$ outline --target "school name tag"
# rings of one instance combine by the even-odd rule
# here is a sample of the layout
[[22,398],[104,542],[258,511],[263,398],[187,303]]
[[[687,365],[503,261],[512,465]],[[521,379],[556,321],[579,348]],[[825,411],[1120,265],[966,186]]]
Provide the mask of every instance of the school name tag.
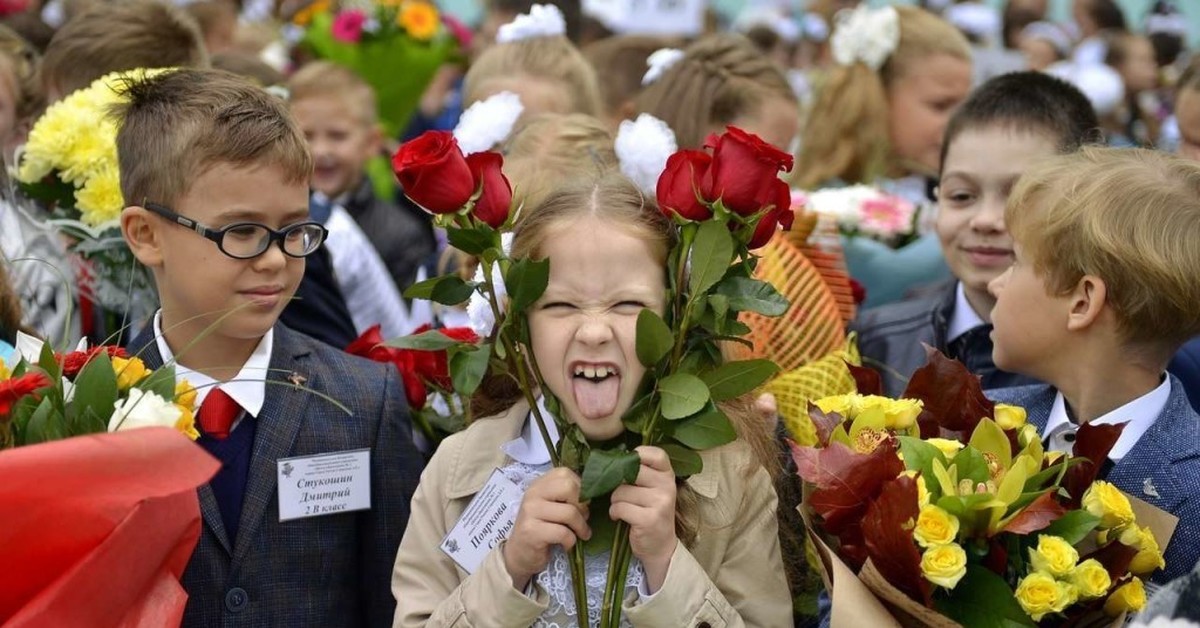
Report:
[[302,518],[369,509],[371,505],[370,466],[370,449],[360,449],[310,456],[286,458],[277,460],[279,510],[281,522]]
[[524,492],[519,485],[505,476],[497,469],[492,474],[487,483],[473,499],[458,521],[442,541],[440,548],[469,574],[475,573],[488,553],[502,542],[512,530]]

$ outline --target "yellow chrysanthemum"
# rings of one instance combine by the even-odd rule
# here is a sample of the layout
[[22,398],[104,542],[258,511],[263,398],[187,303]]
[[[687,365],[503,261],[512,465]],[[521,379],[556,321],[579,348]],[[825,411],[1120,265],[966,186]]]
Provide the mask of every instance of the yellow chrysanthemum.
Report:
[[190,410],[195,409],[197,394],[196,389],[185,379],[180,379],[177,383],[175,389],[175,403],[180,406]]
[[80,211],[82,221],[89,225],[96,226],[117,220],[124,205],[124,198],[120,188],[119,175],[114,167],[106,167],[100,172],[91,177],[75,194],[76,202],[76,208]]
[[426,41],[432,39],[437,32],[440,23],[437,9],[430,3],[420,0],[410,0],[403,4],[397,16],[397,23],[407,31],[409,35],[416,39]]

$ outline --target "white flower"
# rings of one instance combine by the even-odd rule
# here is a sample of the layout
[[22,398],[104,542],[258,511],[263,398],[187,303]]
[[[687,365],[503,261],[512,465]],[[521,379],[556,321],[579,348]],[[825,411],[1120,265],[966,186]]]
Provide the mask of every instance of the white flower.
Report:
[[895,50],[900,40],[899,15],[893,7],[889,6],[872,9],[864,3],[852,10],[840,12],[837,17],[837,23],[831,41],[832,54],[839,65],[848,66],[860,62],[873,70],[879,70]]
[[[488,300],[478,290],[471,297],[467,306],[467,312],[469,320],[469,326],[480,338],[486,338],[490,336],[494,328],[496,320]],[[498,263],[492,267],[492,280],[496,298],[501,314],[503,314],[506,305],[507,291]],[[505,233],[501,236],[503,250],[506,256],[511,253],[513,238],[513,233]],[[482,260],[476,271],[472,281],[479,282],[484,282],[483,265]]]
[[647,63],[648,69],[644,75],[642,81],[643,86],[649,85],[656,81],[668,70],[686,56],[683,50],[671,48],[663,48],[652,53],[647,59]]
[[174,429],[183,411],[173,402],[153,393],[136,388],[132,388],[127,399],[116,401],[114,412],[109,421],[108,431],[112,432],[145,427],[169,427]]
[[363,24],[363,32],[376,33],[381,29],[381,25],[378,19],[372,15],[372,16],[367,17]]
[[476,102],[463,112],[453,134],[462,152],[466,155],[489,150],[506,139],[523,111],[523,107],[519,95],[508,91],[502,91],[482,101]]
[[499,27],[495,42],[502,44],[515,42],[527,39],[542,37],[564,36],[566,32],[565,19],[560,9],[553,5],[534,4],[531,8],[529,13],[518,15],[513,21]]
[[649,114],[642,114],[634,121],[625,120],[621,122],[615,142],[615,151],[619,161],[621,172],[637,185],[646,194],[655,195],[658,180],[665,168],[667,160],[677,149],[677,143],[673,132],[665,122]]

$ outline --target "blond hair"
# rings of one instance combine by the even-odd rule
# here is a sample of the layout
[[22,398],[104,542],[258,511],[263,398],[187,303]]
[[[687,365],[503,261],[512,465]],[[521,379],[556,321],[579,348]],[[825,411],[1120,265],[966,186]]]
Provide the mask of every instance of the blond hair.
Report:
[[55,91],[64,96],[111,72],[144,68],[187,67],[207,67],[208,59],[199,27],[184,10],[158,0],[121,0],[92,4],[57,31],[47,48],[43,62],[43,84],[47,91]]
[[362,122],[369,125],[375,124],[377,117],[377,108],[374,89],[353,70],[329,61],[314,61],[305,65],[288,79],[287,84],[290,102],[294,103],[311,98],[338,98],[356,112]]
[[718,130],[759,106],[766,97],[783,98],[794,103],[798,101],[784,75],[747,39],[741,35],[721,34],[703,37],[687,48],[684,57],[643,90],[636,100],[638,113],[650,113],[666,122],[674,132],[680,148],[700,148],[709,132]]
[[1200,164],[1152,150],[1085,147],[1074,153],[1056,157],[1027,169],[1009,198],[1005,218],[1008,229],[1039,275],[1043,276],[1049,294],[1068,294],[1085,274],[1099,277],[1107,286],[1106,303],[1114,309],[1122,337],[1134,348],[1148,348],[1164,360],[1183,342],[1200,333],[1200,246]]
[[171,205],[188,192],[192,182],[210,168],[223,164],[245,167],[272,165],[281,168],[288,183],[307,183],[312,171],[312,162],[305,138],[290,115],[284,102],[242,77],[218,70],[185,69],[166,73],[129,85],[127,89],[128,102],[118,106],[114,113],[120,117],[117,145],[121,189],[127,204],[141,204],[146,200]]
[[568,99],[569,113],[581,113],[598,117],[602,110],[600,92],[595,71],[575,46],[563,36],[533,38],[491,46],[472,64],[464,79],[464,102],[470,104],[486,97],[484,90],[493,79],[520,80],[524,78],[545,81],[562,87]]
[[23,121],[32,121],[44,107],[45,101],[39,80],[40,62],[39,55],[30,43],[13,30],[0,24],[0,56],[11,71],[12,82],[10,86],[15,98],[15,123],[19,125]]
[[912,6],[894,6],[899,16],[900,38],[897,47],[877,73],[862,63],[834,67],[820,90],[802,132],[801,147],[791,182],[802,188],[816,188],[836,179],[849,184],[870,182],[887,174],[893,159],[890,143],[888,92],[893,83],[930,56],[941,54],[970,62],[972,57],[969,43],[959,30],[933,13]]
[[607,171],[618,166],[613,137],[607,126],[596,118],[582,114],[539,114],[522,121],[514,131],[503,148],[505,156],[504,172],[513,185],[515,198],[520,205],[528,209],[538,207],[564,180],[594,180]]

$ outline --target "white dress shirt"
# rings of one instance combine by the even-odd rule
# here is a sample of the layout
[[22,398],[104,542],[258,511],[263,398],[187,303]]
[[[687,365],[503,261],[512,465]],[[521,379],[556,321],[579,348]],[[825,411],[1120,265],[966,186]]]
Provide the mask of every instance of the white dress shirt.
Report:
[[[173,351],[168,345],[162,332],[161,321],[161,309],[154,315],[153,326],[157,348],[164,364],[174,363],[176,382],[186,380],[197,391],[196,406],[197,411],[213,387],[219,388],[227,394],[249,415],[257,418],[265,402],[266,383],[273,347],[273,329],[267,332],[234,378],[228,381],[221,383],[205,374],[193,370],[177,362]],[[231,427],[231,432],[241,422],[240,417]]]
[[946,343],[952,342],[973,329],[987,323],[978,315],[966,298],[962,282],[956,282],[956,297],[954,311],[947,329]]
[[[1162,383],[1152,391],[1127,403],[1122,406],[1091,421],[1094,425],[1105,425],[1126,424],[1119,438],[1109,453],[1109,459],[1116,463],[1128,454],[1140,439],[1159,417],[1169,400],[1171,389],[1170,378],[1164,377]],[[1069,418],[1063,394],[1058,392],[1041,437],[1048,442],[1047,449],[1052,451],[1068,452],[1072,451],[1078,426]]]

